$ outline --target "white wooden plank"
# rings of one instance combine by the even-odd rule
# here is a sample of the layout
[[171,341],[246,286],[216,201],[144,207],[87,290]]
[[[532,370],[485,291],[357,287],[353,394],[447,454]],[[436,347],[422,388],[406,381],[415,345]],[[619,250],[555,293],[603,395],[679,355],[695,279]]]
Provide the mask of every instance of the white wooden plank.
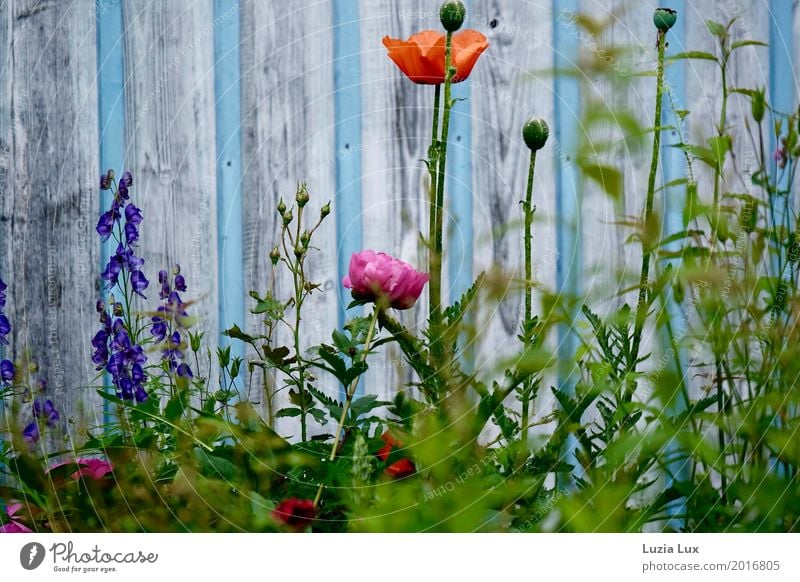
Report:
[[[489,271],[507,289],[507,298],[498,305],[493,298],[481,306],[476,324],[477,340],[475,366],[486,377],[498,377],[510,356],[519,350],[518,334],[522,315],[522,283],[524,279],[522,213],[520,202],[525,196],[530,153],[522,140],[521,129],[530,116],[543,117],[551,125],[551,136],[547,145],[537,155],[533,202],[537,208],[533,230],[533,278],[547,290],[555,290],[555,270],[557,258],[554,174],[555,159],[560,154],[554,131],[552,62],[552,3],[547,1],[519,3],[506,0],[490,0],[475,7],[473,26],[488,36],[490,45],[471,75],[472,91],[473,138],[474,272]],[[542,390],[541,401],[533,406],[537,410],[549,407],[549,390]],[[534,293],[534,313],[540,312],[540,293]]]
[[[333,48],[331,3],[318,0],[304,0],[288,6],[255,0],[244,0],[242,4],[243,146],[245,288],[266,292],[271,270],[268,253],[278,241],[280,220],[275,209],[281,197],[291,206],[298,182],[307,182],[312,202],[306,207],[306,214],[315,220],[322,205],[331,200],[335,192],[336,156],[333,151],[334,123],[333,100]],[[312,280],[322,286],[323,292],[313,294],[307,304],[302,329],[304,349],[322,342],[330,343],[330,334],[338,325],[337,287],[341,284],[337,275],[335,218],[331,214],[315,236],[316,251],[309,257],[309,273]],[[320,372],[320,388],[332,396],[339,397],[339,385]],[[283,434],[299,435],[296,419],[279,419],[278,429]],[[279,276],[275,291],[289,293],[290,279]],[[251,332],[259,329],[259,318],[250,315],[246,326]],[[276,403],[278,409],[286,404],[286,391],[282,391]],[[309,429],[309,433],[332,432],[330,427]],[[283,331],[276,336],[277,341],[288,342],[289,336]]]
[[[388,57],[381,40],[385,36],[404,39],[424,29],[439,29],[438,14],[430,10],[429,3],[418,0],[371,0],[361,2],[362,125],[362,185],[363,237],[365,249],[387,252],[423,270],[427,268],[427,251],[419,246],[419,232],[427,236],[428,224],[427,167],[423,164],[431,138],[431,121],[434,90],[432,86],[413,84]],[[414,377],[395,346],[390,344],[371,360],[366,382],[369,391],[389,399]],[[408,328],[419,334],[423,331],[427,317],[427,290],[414,309],[396,314]]]
[[93,375],[90,340],[95,321],[93,275],[97,273],[98,251],[94,230],[97,213],[98,153],[94,2],[87,0],[61,3],[26,0],[4,5],[2,23],[6,45],[11,48],[4,59],[0,114],[3,118],[2,133],[3,172],[0,187],[0,221],[3,235],[2,258],[4,280],[9,284],[7,313],[14,327],[12,343],[14,356],[20,357],[27,348],[39,364],[41,377],[48,380],[48,394],[62,413],[63,426],[71,437],[97,421],[102,408],[88,381]]
[[[195,330],[204,332],[207,341],[214,342],[218,332],[215,139],[213,49],[213,8],[211,0],[197,0],[190,3],[165,2],[155,3],[143,0],[126,0],[123,4],[123,24],[125,36],[126,161],[134,179],[133,197],[144,213],[139,254],[146,259],[145,271],[151,283],[146,305],[151,308],[158,299],[157,272],[179,263],[189,288],[183,299],[197,299],[190,312],[199,318]],[[201,374],[208,374],[207,366],[201,363]]]

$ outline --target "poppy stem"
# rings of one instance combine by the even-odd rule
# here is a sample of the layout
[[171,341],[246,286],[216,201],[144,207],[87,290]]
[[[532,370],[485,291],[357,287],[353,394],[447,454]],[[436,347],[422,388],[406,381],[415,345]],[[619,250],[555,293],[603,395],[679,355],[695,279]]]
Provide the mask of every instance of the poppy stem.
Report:
[[[527,338],[532,324],[532,226],[535,208],[532,204],[532,199],[537,149],[531,150],[526,196],[523,204],[525,233],[524,246],[525,290],[524,307],[523,337]],[[521,428],[522,432],[522,438],[527,442],[530,402],[532,379],[528,378],[524,382],[524,388],[522,398]]]
[[[345,401],[337,428],[328,461],[332,462],[336,457],[343,428],[354,395],[360,379],[361,375],[358,375],[351,383],[347,390]],[[368,329],[360,362],[365,362],[368,355],[375,332],[380,311],[380,307],[376,305],[371,318],[370,325]],[[318,488],[314,501],[314,508],[318,506],[324,486],[321,482]]]
[[[429,229],[426,243],[428,247],[429,257],[428,269],[432,272],[437,218],[437,208],[436,204],[437,188],[438,158],[439,147],[438,143],[439,121],[441,94],[441,84],[436,84],[435,88],[431,143],[428,153],[428,167],[430,179],[429,202]],[[439,304],[435,299],[440,293],[440,281],[435,284],[432,279],[428,289],[429,316],[432,321],[434,304]]]
[[642,261],[635,326],[632,342],[631,357],[629,364],[630,371],[635,371],[638,360],[641,339],[644,325],[647,315],[648,303],[649,271],[650,267],[651,251],[646,233],[650,223],[653,209],[656,176],[658,167],[661,137],[662,109],[664,78],[664,65],[666,42],[666,32],[658,31],[658,40],[657,86],[654,119],[654,138],[645,209],[642,240]]
[[438,145],[435,211],[434,246],[431,256],[431,274],[430,285],[432,299],[430,309],[431,345],[431,364],[436,368],[443,358],[443,347],[441,343],[441,282],[443,243],[443,227],[445,176],[448,140],[450,116],[452,106],[451,93],[452,83],[455,71],[452,65],[452,32],[448,32],[446,36],[445,57],[445,73],[444,101],[441,134]]

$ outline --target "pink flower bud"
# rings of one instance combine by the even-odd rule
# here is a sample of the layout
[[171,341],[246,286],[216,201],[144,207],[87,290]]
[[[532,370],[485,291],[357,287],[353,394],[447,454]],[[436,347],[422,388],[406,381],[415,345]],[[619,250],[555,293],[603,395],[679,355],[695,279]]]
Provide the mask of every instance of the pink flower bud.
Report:
[[353,298],[362,301],[377,301],[384,300],[392,307],[399,310],[409,309],[415,304],[429,278],[427,274],[416,271],[412,266],[385,253],[366,250],[352,255],[349,267],[349,274],[345,276],[342,282],[345,287],[351,289]]

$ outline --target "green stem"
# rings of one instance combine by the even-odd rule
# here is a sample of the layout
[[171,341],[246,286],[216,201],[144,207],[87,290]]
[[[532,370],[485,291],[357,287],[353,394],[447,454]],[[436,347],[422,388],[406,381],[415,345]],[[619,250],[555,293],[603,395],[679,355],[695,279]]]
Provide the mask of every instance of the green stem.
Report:
[[[328,461],[332,462],[336,457],[343,428],[346,421],[347,414],[360,379],[359,375],[351,382],[346,394],[346,398],[334,438]],[[376,306],[373,313],[365,341],[361,362],[365,361],[368,355],[369,351],[376,328],[380,308]],[[320,484],[314,500],[314,508],[318,505],[320,500],[324,485]]]
[[[536,150],[531,150],[526,196],[523,207],[524,213],[524,219],[525,237],[524,241],[525,253],[524,261],[525,275],[524,310],[523,337],[527,337],[532,320],[532,226],[535,209],[532,204],[532,198],[536,158]],[[522,404],[521,427],[523,440],[527,442],[532,378],[527,378],[524,383],[522,398]]]
[[430,264],[431,268],[430,287],[431,300],[430,311],[431,339],[431,362],[436,368],[443,359],[443,347],[441,343],[441,283],[443,240],[443,227],[445,176],[448,141],[450,114],[452,106],[451,94],[452,82],[454,74],[451,57],[452,49],[452,32],[448,32],[446,37],[445,54],[445,72],[444,105],[441,134],[438,145],[435,211],[436,211],[433,244]]
[[[435,246],[435,238],[437,219],[437,184],[439,147],[438,143],[439,117],[441,94],[441,85],[436,84],[435,89],[433,118],[431,136],[431,143],[428,154],[428,167],[430,179],[429,202],[429,228],[426,242],[429,254],[429,270],[433,269]],[[438,299],[436,299],[440,294],[440,281],[431,281],[428,287],[428,297],[429,317],[432,322],[434,318],[434,305],[438,306]]]
[[[663,89],[664,81],[664,62],[666,41],[664,32],[658,31],[658,53],[657,86],[654,120],[654,133],[653,146],[645,210],[643,230],[648,228],[652,214],[656,179],[660,149]],[[647,241],[642,237],[642,262],[635,327],[633,336],[631,369],[635,370],[637,363],[642,333],[647,314],[648,293],[651,250]]]
[[[302,257],[299,256],[291,269],[293,275],[295,316],[293,330],[293,338],[294,348],[298,369],[298,387],[300,403],[301,442],[307,442],[307,411],[305,381],[305,366],[302,356],[300,333],[301,316],[304,299],[304,288],[305,284]],[[303,206],[298,203],[298,212],[294,245],[300,245],[301,229],[303,214]]]

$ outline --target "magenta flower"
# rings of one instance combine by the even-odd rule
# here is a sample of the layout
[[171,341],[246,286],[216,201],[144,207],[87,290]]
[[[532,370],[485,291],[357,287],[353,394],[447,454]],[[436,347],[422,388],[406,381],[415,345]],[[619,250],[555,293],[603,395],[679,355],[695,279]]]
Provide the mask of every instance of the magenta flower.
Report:
[[95,458],[83,458],[79,457],[73,461],[67,461],[58,463],[52,466],[50,470],[52,470],[69,463],[75,462],[80,468],[69,476],[72,480],[78,480],[84,477],[94,480],[100,480],[113,471],[113,465],[108,461]]
[[399,310],[409,309],[415,304],[429,278],[427,274],[416,271],[412,266],[385,253],[365,250],[352,255],[349,267],[349,274],[343,278],[342,282],[345,287],[351,289],[353,298],[360,301],[376,301],[385,300],[392,307]]
[[6,514],[12,520],[0,527],[0,533],[32,533],[32,530],[20,522],[15,520],[15,514],[22,508],[22,504],[17,502],[12,501],[6,508]]

